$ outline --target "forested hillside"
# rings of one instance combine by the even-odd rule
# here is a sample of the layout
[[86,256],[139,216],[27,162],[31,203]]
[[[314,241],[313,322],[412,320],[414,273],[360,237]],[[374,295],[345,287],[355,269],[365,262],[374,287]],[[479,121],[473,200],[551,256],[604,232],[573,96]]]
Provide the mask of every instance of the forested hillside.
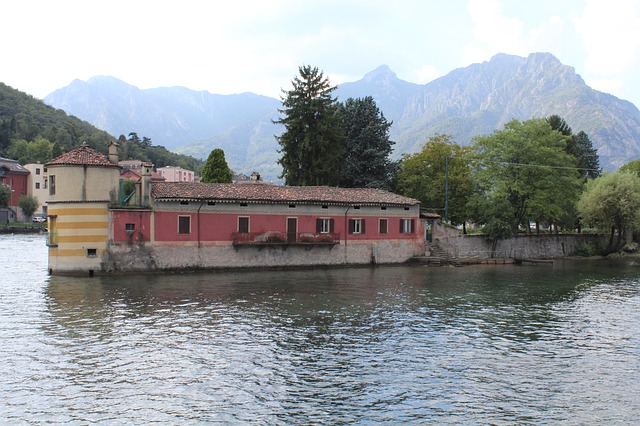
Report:
[[123,159],[138,159],[151,162],[158,167],[169,165],[177,165],[193,170],[199,169],[203,162],[190,156],[176,154],[160,146],[154,146],[151,139],[138,136],[133,128],[130,134],[115,137],[74,116],[67,115],[63,110],[54,108],[27,94],[0,83],[0,157],[18,159],[23,164],[29,162],[45,162],[86,142],[90,146],[103,153],[107,153],[107,147],[110,141],[117,139],[121,146],[121,155]]

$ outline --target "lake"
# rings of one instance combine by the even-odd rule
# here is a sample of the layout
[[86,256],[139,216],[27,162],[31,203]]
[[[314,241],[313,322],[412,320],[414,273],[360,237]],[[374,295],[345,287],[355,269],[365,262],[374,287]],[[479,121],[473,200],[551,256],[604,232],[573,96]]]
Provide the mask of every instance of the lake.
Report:
[[49,277],[44,235],[0,235],[0,424],[264,424],[287,425],[328,424],[628,424],[640,419],[640,269],[636,259],[557,261],[552,265],[513,265],[453,267],[391,266],[349,268],[93,277]]

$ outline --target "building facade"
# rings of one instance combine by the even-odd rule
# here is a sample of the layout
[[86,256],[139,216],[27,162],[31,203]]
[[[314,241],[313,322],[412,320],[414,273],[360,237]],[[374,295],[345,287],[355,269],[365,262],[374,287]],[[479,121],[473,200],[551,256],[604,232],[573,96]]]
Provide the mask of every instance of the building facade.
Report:
[[168,182],[195,182],[195,172],[193,171],[184,169],[180,167],[174,166],[166,166],[164,167],[157,168],[157,172]]
[[[83,175],[87,188],[92,186],[91,197],[80,195],[77,189],[58,194],[49,202],[50,244],[49,271],[55,274],[115,273],[239,268],[290,267],[400,263],[425,253],[424,222],[420,220],[420,207],[417,200],[380,190],[325,187],[291,187],[271,185],[209,184],[194,182],[153,182],[150,168],[142,172],[135,205],[118,203],[118,195],[108,196],[118,185],[103,185],[113,178],[105,156],[87,169],[97,169]],[[49,173],[58,176],[57,185],[78,185],[81,166],[57,159],[48,164]],[[101,179],[102,185],[93,185],[90,180]]]
[[38,209],[34,214],[39,216],[46,217],[47,213],[47,202],[49,198],[48,179],[47,168],[42,164],[34,163],[24,164],[24,168],[28,170],[30,173],[27,180],[28,194],[34,196],[38,201],[39,205]]
[[21,165],[15,160],[0,158],[0,185],[7,187],[12,192],[9,200],[8,207],[0,209],[0,222],[5,223],[19,221],[30,220],[30,218],[24,218],[19,206],[20,197],[28,194],[28,183],[29,171]]

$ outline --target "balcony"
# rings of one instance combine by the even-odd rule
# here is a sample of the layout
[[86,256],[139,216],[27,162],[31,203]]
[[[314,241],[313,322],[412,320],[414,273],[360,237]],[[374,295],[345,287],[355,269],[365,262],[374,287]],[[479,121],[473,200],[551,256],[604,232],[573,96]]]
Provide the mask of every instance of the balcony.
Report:
[[310,249],[314,247],[322,246],[330,248],[340,243],[340,233],[311,233],[307,232],[299,233],[290,233],[278,231],[268,231],[264,232],[242,233],[235,232],[232,235],[233,245],[236,249],[249,246],[261,249],[265,247],[281,247],[286,250],[290,246],[301,246]]

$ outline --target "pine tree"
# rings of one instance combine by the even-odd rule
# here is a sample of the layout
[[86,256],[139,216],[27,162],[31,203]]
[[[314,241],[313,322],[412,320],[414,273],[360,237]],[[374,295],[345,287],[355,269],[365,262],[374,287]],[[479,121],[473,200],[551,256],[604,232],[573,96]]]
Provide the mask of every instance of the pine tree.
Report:
[[342,163],[341,179],[340,186],[345,187],[372,187],[384,189],[389,189],[392,171],[389,157],[392,151],[393,142],[389,140],[389,129],[392,123],[387,121],[371,96],[355,99],[350,98],[340,105],[338,112],[345,137],[345,153]]
[[233,174],[226,161],[224,152],[221,148],[217,148],[212,150],[205,163],[202,169],[201,181],[207,183],[231,183],[233,179]]
[[292,82],[293,88],[282,98],[283,106],[279,111],[284,117],[273,122],[284,125],[285,129],[281,135],[276,137],[281,148],[282,157],[277,161],[283,168],[281,176],[287,185],[324,185],[335,186],[339,185],[343,150],[343,137],[337,114],[337,101],[331,96],[336,87],[330,85],[329,80],[315,67],[303,66],[299,68],[300,77],[296,76]]

